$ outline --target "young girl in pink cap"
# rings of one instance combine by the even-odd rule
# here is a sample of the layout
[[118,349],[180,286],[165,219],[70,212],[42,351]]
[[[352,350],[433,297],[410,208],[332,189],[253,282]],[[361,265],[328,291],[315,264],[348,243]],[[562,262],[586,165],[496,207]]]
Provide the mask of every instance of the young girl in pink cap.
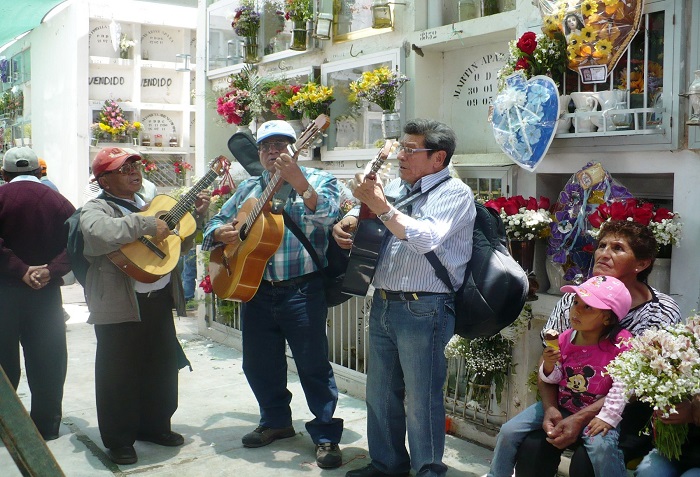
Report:
[[[570,312],[571,328],[559,335],[557,345],[546,347],[543,353],[543,362],[539,371],[540,378],[546,382],[559,384],[558,401],[558,411],[564,417],[575,413],[600,399],[606,399],[602,409],[583,431],[579,442],[586,447],[597,476],[614,477],[627,476],[622,453],[618,447],[619,425],[626,400],[621,385],[615,382],[605,373],[606,365],[627,348],[625,342],[633,336],[619,326],[619,320],[628,314],[631,304],[631,294],[620,280],[609,276],[595,276],[579,286],[567,286],[560,288],[563,293],[577,293]],[[510,477],[513,473],[519,446],[529,432],[542,427],[547,411],[539,401],[503,425],[498,437],[489,477]],[[545,432],[551,433],[552,429],[544,428]]]

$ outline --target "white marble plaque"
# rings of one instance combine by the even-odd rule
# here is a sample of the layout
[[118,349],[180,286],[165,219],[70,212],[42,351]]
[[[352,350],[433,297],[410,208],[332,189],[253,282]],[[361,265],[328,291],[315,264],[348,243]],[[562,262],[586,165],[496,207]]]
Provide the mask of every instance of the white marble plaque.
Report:
[[444,57],[445,79],[442,100],[447,122],[453,127],[458,137],[458,153],[480,153],[501,152],[494,140],[491,125],[488,121],[489,108],[498,91],[497,82],[497,72],[504,65],[507,52],[507,42],[479,46],[446,52]]
[[89,56],[96,56],[119,58],[119,50],[114,50],[108,22],[90,22],[89,41]]
[[175,120],[171,117],[163,113],[147,113],[141,117],[143,132],[151,135],[151,143],[153,146],[153,140],[154,134],[162,134],[166,143],[166,146],[170,135],[177,134],[177,130]]
[[177,29],[167,28],[156,26],[149,26],[143,25],[141,32],[141,52],[142,58],[154,61],[163,61],[176,62],[175,55],[179,53],[187,53],[187,51],[182,51],[182,31]]
[[141,81],[141,101],[146,103],[180,104],[182,97],[182,74],[174,70],[156,69],[143,69]]

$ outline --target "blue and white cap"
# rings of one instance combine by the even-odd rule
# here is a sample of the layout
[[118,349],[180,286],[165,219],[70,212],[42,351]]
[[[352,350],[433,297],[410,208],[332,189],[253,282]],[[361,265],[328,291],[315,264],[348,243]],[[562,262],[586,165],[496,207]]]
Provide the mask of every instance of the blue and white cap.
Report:
[[257,144],[259,144],[265,139],[269,137],[278,135],[287,137],[294,141],[297,139],[294,129],[286,121],[280,120],[271,120],[262,124],[257,131]]

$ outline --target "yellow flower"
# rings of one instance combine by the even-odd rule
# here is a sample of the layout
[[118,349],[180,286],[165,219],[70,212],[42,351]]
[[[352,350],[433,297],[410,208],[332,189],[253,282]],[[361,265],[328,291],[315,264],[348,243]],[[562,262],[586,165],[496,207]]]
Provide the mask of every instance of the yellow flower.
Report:
[[583,40],[587,42],[591,42],[595,41],[598,35],[597,31],[592,28],[593,27],[587,26],[582,29],[580,35]]
[[142,127],[141,123],[137,121],[136,120],[133,124],[133,127],[138,130],[139,129]]
[[596,12],[598,8],[598,4],[596,0],[584,0],[581,5],[580,10],[583,16],[586,17]]
[[580,44],[569,44],[567,47],[567,55],[569,59],[569,60],[573,60],[578,56],[580,49]]
[[603,0],[604,4],[609,7],[617,7],[618,4],[620,0]]
[[580,46],[584,41],[585,40],[581,34],[571,34],[567,41],[568,45],[580,48]]
[[559,23],[557,18],[553,15],[546,15],[543,20],[544,25],[543,30],[546,32],[554,32],[559,30]]
[[605,57],[609,56],[613,46],[611,42],[603,39],[598,41],[595,47],[596,53],[598,53],[601,57]]

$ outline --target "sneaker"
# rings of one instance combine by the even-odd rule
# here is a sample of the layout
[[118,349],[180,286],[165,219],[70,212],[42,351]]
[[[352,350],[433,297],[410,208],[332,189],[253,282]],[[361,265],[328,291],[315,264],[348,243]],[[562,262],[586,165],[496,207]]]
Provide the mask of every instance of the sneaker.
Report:
[[253,448],[265,446],[278,439],[293,437],[295,434],[294,428],[291,426],[283,428],[270,428],[263,426],[258,426],[255,430],[243,436],[242,441],[244,447]]
[[125,447],[113,448],[108,449],[107,454],[111,461],[119,465],[124,465],[135,464],[137,461],[137,455],[133,446],[123,446]]
[[342,454],[337,443],[322,443],[316,445],[316,462],[319,467],[325,469],[330,469],[339,467],[342,463]]

